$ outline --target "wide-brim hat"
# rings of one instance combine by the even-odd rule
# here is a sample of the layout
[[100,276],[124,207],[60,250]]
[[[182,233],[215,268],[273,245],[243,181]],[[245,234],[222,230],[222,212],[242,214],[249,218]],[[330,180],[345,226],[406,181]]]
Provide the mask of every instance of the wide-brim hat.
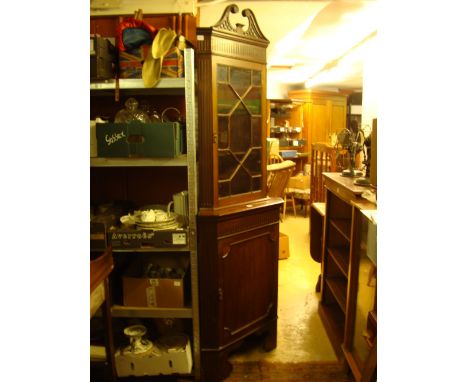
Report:
[[151,49],[147,54],[142,69],[142,77],[145,87],[154,87],[160,79],[162,64],[162,60],[169,50],[173,45],[177,35],[172,29],[160,28],[153,41]]

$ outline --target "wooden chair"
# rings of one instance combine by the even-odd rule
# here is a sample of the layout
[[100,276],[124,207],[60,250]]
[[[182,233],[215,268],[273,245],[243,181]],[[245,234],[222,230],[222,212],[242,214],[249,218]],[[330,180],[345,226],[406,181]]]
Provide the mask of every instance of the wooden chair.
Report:
[[[309,223],[310,241],[310,253],[312,258],[317,262],[321,262],[323,235],[323,228],[325,220],[325,213],[326,209],[325,202],[325,193],[322,174],[324,172],[340,172],[348,166],[347,151],[342,149],[336,149],[335,147],[325,143],[316,143],[311,145],[311,211]],[[315,290],[319,293],[320,289],[321,275],[319,275]]]
[[272,173],[268,171],[268,166],[274,164],[280,163],[284,161],[282,157],[278,154],[270,154],[270,155],[267,162],[267,191],[270,187],[270,185],[272,178]]
[[[322,174],[324,172],[335,172],[342,167],[337,165],[337,159],[338,155],[336,149],[331,145],[324,143],[316,143],[311,145],[311,176],[310,180],[311,204],[311,209],[309,223],[310,245],[310,254],[314,261],[321,263],[323,236],[323,228],[325,220],[325,193]],[[321,274],[319,276],[315,287],[316,293],[320,291]]]
[[295,163],[290,160],[282,161],[282,162],[270,164],[267,166],[268,176],[268,188],[267,195],[271,197],[279,197],[283,198],[284,202],[283,209],[283,218],[285,217],[286,207],[285,190],[287,186],[289,180],[295,168]]
[[279,163],[283,162],[285,160],[278,154],[270,154],[269,158],[268,159],[268,164],[272,164]]
[[293,201],[294,213],[295,215],[295,200],[299,201],[304,211],[304,217],[307,217],[310,201],[310,176],[300,173],[291,177],[289,180],[285,193],[286,198],[290,197]]
[[314,143],[311,148],[311,202],[324,202],[325,197],[322,174],[324,172],[337,172],[337,154],[334,147],[325,143]]
[[[294,215],[295,217],[296,215],[295,202],[294,195],[288,192],[286,187],[284,194],[283,195],[284,202],[283,211],[283,218],[284,216],[288,202],[292,204]],[[278,154],[273,153],[269,155],[268,164],[275,164],[284,162],[284,159]],[[269,178],[266,183],[269,184]]]

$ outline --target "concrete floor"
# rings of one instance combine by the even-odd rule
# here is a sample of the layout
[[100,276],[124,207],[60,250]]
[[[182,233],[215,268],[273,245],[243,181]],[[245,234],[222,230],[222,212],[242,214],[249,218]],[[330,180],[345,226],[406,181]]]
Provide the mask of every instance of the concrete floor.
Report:
[[256,344],[231,355],[230,360],[236,362],[265,360],[271,362],[299,362],[332,361],[337,360],[317,311],[319,295],[315,291],[315,287],[320,270],[320,264],[312,260],[309,253],[309,219],[303,216],[302,211],[298,211],[296,218],[293,214],[287,214],[285,219],[280,224],[280,232],[289,236],[289,247],[290,257],[279,261],[278,300],[278,327],[277,348],[270,352],[264,352],[260,344]]

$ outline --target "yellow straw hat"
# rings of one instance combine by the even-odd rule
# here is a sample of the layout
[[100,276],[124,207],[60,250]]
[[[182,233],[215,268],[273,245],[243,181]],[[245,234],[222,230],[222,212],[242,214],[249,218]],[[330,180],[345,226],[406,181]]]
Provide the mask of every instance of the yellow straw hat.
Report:
[[145,87],[154,87],[160,79],[162,64],[162,60],[169,50],[173,45],[177,35],[172,29],[160,28],[153,41],[151,49],[147,54],[142,69],[142,77]]

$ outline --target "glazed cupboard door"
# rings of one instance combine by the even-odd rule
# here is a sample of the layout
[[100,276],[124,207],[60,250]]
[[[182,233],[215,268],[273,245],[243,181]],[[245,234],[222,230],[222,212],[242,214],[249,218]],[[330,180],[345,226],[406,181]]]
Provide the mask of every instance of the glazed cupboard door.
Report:
[[218,59],[214,60],[215,82],[214,95],[216,108],[214,116],[214,139],[213,160],[215,164],[213,181],[215,197],[221,207],[227,201],[233,203],[244,195],[255,199],[261,197],[264,190],[264,156],[263,152],[264,130],[264,115],[261,110],[264,110],[265,89],[263,85],[265,81],[265,71],[263,65],[243,65],[235,60]]
[[263,36],[252,12],[246,8],[241,14],[247,18],[248,27],[244,30],[242,25],[231,26],[228,14],[239,12],[238,7],[234,4],[227,7],[222,17],[215,26],[208,28],[197,28],[197,52],[196,57],[199,128],[200,163],[204,164],[200,172],[200,207],[202,214],[206,211],[255,200],[266,196],[266,101],[266,51],[269,41]]
[[277,296],[277,288],[271,287],[277,284],[278,269],[277,264],[277,256],[278,234],[277,227],[266,227],[218,241],[218,252],[220,268],[220,289],[221,311],[223,326],[223,342],[228,343],[251,331],[259,325],[268,320],[276,310]]

